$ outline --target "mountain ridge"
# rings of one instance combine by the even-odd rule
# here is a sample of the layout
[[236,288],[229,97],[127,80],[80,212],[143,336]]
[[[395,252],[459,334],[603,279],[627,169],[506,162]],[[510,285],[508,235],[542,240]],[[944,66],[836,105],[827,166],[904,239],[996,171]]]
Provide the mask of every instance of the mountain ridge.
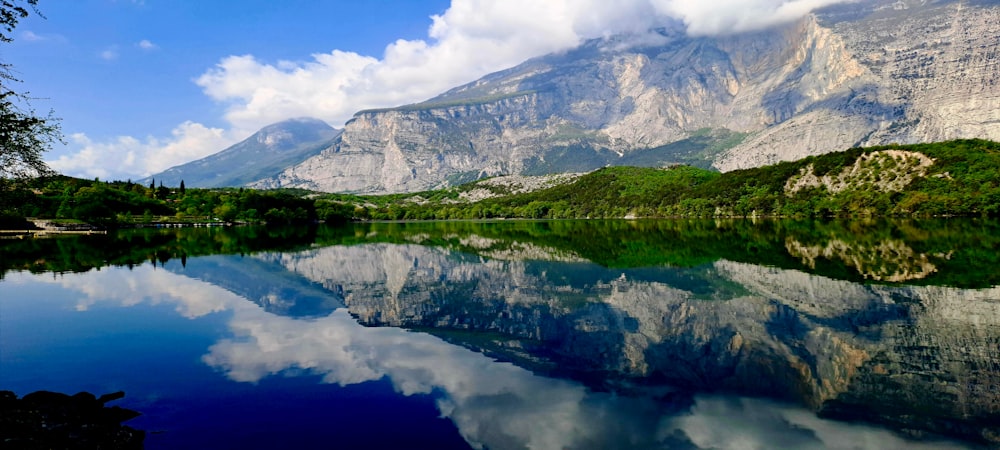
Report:
[[183,179],[187,187],[235,187],[280,173],[285,167],[298,164],[325,149],[341,132],[319,119],[303,117],[290,119],[266,126],[244,140],[210,156],[170,168],[139,181],[143,184],[156,180],[169,186],[178,186]]

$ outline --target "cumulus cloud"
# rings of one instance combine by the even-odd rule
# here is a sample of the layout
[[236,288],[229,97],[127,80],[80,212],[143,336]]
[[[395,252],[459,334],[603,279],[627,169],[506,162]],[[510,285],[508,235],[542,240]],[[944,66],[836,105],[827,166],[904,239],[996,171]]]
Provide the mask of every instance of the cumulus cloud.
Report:
[[231,123],[240,128],[255,129],[291,117],[306,116],[323,118],[344,117],[353,112],[355,105],[345,92],[350,86],[364,83],[363,76],[364,68],[376,63],[376,59],[347,52],[335,51],[329,54],[315,55],[312,62],[300,65],[282,61],[276,65],[263,64],[250,55],[226,57],[212,70],[201,76],[197,82],[211,98],[221,101],[238,100],[238,104],[230,108],[226,118]]
[[[339,50],[315,54],[305,61],[263,61],[251,55],[226,56],[194,81],[209,98],[225,106],[225,118],[235,129],[252,130],[290,117],[313,116],[339,127],[360,109],[395,106],[426,100],[448,89],[543,54],[567,50],[588,39],[624,33],[641,34],[653,27],[682,20],[691,35],[748,31],[796,19],[819,7],[850,0],[723,0],[711,2],[696,2],[684,0],[625,0],[614,2],[599,0],[453,0],[450,6],[443,14],[431,16],[426,39],[398,40],[388,44],[380,57]],[[95,144],[121,153],[137,144],[133,140],[118,140]],[[160,154],[188,147],[184,145],[171,146],[170,139],[157,139]],[[117,58],[117,49],[111,47],[100,55],[107,60]],[[186,162],[181,156],[203,153],[191,152],[163,157],[179,162]],[[111,162],[111,172],[125,173],[130,169]],[[145,49],[156,48],[150,41],[143,41],[136,45]]]
[[159,172],[176,165],[208,156],[235,143],[242,134],[238,131],[210,128],[198,123],[186,122],[176,127],[169,138],[148,137],[142,140],[129,136],[122,136],[110,141],[94,141],[84,134],[78,133],[70,136],[71,144],[79,149],[74,153],[61,156],[55,160],[49,162],[50,166],[59,172],[88,178],[99,177],[103,179],[122,178],[131,174],[138,178]]
[[631,31],[643,31],[657,24],[655,10],[648,0],[628,0],[614,4],[593,0],[531,1],[454,0],[447,12],[432,17],[427,40],[397,40],[387,46],[381,59],[338,50],[312,56],[310,61],[298,63],[283,61],[272,64],[258,60],[249,55],[226,57],[195,81],[211,99],[228,104],[226,118],[236,126],[255,128],[292,116],[315,116],[334,124],[342,124],[360,109],[393,106],[425,100],[450,88],[492,72],[515,65],[531,57],[572,48],[584,39]]
[[686,0],[651,0],[660,14],[679,18],[686,24],[689,34],[698,35],[715,35],[753,31],[799,19],[817,9],[837,3],[844,3],[846,0],[719,0],[711,2],[694,2]]

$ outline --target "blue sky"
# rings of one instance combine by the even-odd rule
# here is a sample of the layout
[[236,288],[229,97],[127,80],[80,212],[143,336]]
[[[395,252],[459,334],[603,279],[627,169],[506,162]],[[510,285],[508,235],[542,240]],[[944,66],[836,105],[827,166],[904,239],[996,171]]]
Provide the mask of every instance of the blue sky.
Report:
[[168,134],[175,125],[189,119],[213,126],[224,125],[219,109],[193,81],[225,56],[251,54],[264,61],[307,60],[311,54],[338,49],[379,56],[387,44],[399,38],[408,39],[426,37],[431,15],[445,12],[449,1],[370,1],[332,2],[300,0],[273,1],[245,0],[238,2],[210,1],[42,0],[39,6],[46,19],[33,16],[18,25],[15,43],[4,49],[1,57],[15,65],[27,89],[49,101],[37,101],[37,106],[52,106],[65,121],[66,133],[85,132],[99,138],[120,135]]
[[107,179],[139,178],[220,151],[268,124],[293,117],[314,116],[339,127],[359,109],[393,106],[427,99],[447,89],[536,56],[573,47],[584,40],[620,33],[641,33],[668,20],[681,19],[695,35],[756,28],[799,17],[817,7],[844,0],[720,0],[704,6],[687,0],[397,0],[337,1],[275,0],[41,0],[39,7],[46,19],[33,15],[17,25],[14,42],[0,47],[0,59],[11,64],[24,83],[16,89],[31,91],[36,111],[53,109],[62,122],[67,143],[45,154],[53,168],[69,175]]

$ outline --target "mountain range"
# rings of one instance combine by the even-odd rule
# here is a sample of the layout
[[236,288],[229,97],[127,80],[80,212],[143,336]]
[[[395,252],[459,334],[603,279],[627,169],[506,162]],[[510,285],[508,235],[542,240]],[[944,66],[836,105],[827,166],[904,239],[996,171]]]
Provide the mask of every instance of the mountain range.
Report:
[[958,138],[1000,139],[1000,2],[993,0],[877,0],[827,7],[795,22],[761,31],[721,36],[690,36],[679,23],[639,35],[622,35],[587,41],[574,50],[540,57],[451,90],[422,103],[358,112],[340,132],[331,130],[314,140],[295,138],[295,153],[269,160],[267,147],[257,147],[265,130],[284,130],[288,123],[269,126],[250,139],[220,153],[154,176],[163,182],[183,172],[190,186],[246,185],[258,188],[296,187],[331,192],[380,193],[412,192],[449,186],[489,176],[587,171],[610,165],[663,166],[681,163],[730,171],[859,146],[937,141]]

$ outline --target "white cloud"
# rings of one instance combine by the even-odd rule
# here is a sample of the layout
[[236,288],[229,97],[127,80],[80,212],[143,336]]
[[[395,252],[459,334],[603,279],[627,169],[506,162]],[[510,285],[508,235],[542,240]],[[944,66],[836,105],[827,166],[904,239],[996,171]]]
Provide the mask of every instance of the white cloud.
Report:
[[111,141],[95,142],[84,134],[80,133],[70,136],[71,144],[79,150],[70,155],[65,155],[49,162],[52,168],[64,174],[89,178],[96,177],[108,179],[140,178],[186,162],[202,158],[217,152],[237,142],[242,133],[237,131],[209,128],[197,123],[185,122],[174,129],[170,137],[165,139],[149,137],[142,140],[129,136],[121,136]]
[[25,40],[31,42],[35,42],[47,40],[44,36],[37,34],[29,30],[22,32],[21,37]]
[[718,0],[710,2],[696,2],[685,0],[651,0],[659,13],[683,20],[689,33],[695,35],[713,35],[753,31],[799,19],[817,9],[834,4],[853,0]]
[[144,39],[135,44],[137,47],[143,50],[148,51],[154,50],[158,48],[158,46],[150,41],[145,39]]
[[273,64],[260,61],[249,55],[228,57],[196,80],[208,96],[229,106],[225,117],[232,123],[243,128],[256,128],[291,116],[315,116],[334,124],[342,124],[357,111],[366,108],[392,106],[424,100],[462,83],[468,82],[488,73],[515,65],[531,57],[575,47],[584,39],[626,31],[643,31],[656,24],[655,12],[648,0],[629,0],[615,4],[594,0],[532,1],[454,0],[446,13],[432,17],[428,40],[398,40],[387,46],[381,59],[338,50],[312,56],[311,61],[299,63],[284,61]]
[[[448,89],[543,54],[569,49],[588,39],[627,32],[640,33],[659,25],[681,19],[693,35],[753,30],[798,18],[821,6],[852,0],[723,0],[703,3],[684,0],[624,0],[612,3],[602,0],[453,0],[447,12],[431,17],[426,40],[398,40],[387,45],[381,58],[337,50],[312,55],[308,61],[264,62],[251,55],[226,56],[194,81],[208,97],[226,106],[225,119],[236,129],[251,130],[292,117],[313,116],[339,127],[360,109],[394,106],[426,100]],[[95,157],[84,154],[98,146],[119,154],[140,146],[144,153],[177,163],[188,162],[183,157],[208,155],[202,151],[186,151],[194,142],[175,143],[170,139],[149,139],[141,143],[130,137],[82,146],[74,157],[61,158],[61,168],[94,171],[95,167],[76,168],[68,163],[79,159],[83,163]],[[160,164],[122,164],[126,160],[106,159],[108,173],[128,173],[140,166],[146,174]],[[105,60],[117,58],[118,48],[111,47],[100,54]],[[156,48],[153,43],[145,40],[136,45],[144,49]],[[195,145],[204,149],[215,140]]]
[[118,48],[117,46],[111,46],[98,53],[99,57],[107,61],[111,61],[117,59],[119,55]]
[[64,44],[68,42],[68,39],[63,35],[55,33],[37,33],[30,30],[26,30],[19,33],[20,39],[26,42],[37,43],[49,42],[50,43]]
[[223,59],[216,68],[201,76],[197,81],[209,96],[220,101],[239,99],[238,106],[231,107],[226,117],[230,123],[240,128],[255,129],[291,117],[307,116],[323,118],[336,117],[347,117],[355,111],[356,103],[345,93],[351,87],[365,82],[363,74],[365,68],[378,62],[374,58],[366,57],[354,53],[335,51],[328,54],[314,55],[314,61],[300,65],[284,62],[274,65],[262,64],[251,56],[233,56]]

